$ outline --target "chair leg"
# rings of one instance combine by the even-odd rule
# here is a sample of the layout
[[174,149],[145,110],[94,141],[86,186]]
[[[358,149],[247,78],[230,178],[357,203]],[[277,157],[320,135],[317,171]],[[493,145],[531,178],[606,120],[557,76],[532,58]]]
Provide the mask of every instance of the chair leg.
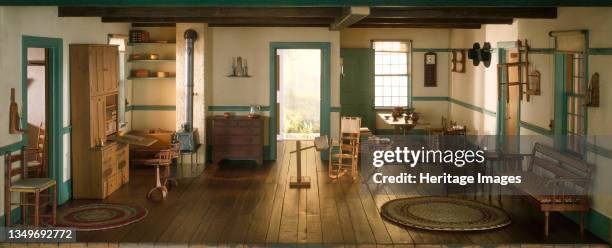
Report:
[[34,215],[34,226],[37,227],[39,226],[40,220],[39,206],[40,202],[40,193],[41,192],[37,191],[35,193],[35,198]]
[[26,225],[27,223],[27,197],[26,193],[19,193],[20,197],[20,201],[21,219],[22,225]]
[[544,233],[547,238],[549,235],[549,217],[550,213],[547,211],[543,214],[545,214]]
[[12,223],[11,222],[11,195],[10,191],[6,190],[7,194],[5,194],[5,210],[4,208],[5,214],[5,226],[9,227]]

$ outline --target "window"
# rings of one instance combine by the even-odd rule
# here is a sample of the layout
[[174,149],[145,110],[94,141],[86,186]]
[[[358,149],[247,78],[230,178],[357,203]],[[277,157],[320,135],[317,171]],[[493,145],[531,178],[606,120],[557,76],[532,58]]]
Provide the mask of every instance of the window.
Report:
[[126,121],[125,114],[126,109],[125,102],[126,96],[125,96],[126,60],[126,56],[127,36],[123,35],[119,35],[109,34],[108,44],[113,45],[118,45],[119,55],[119,83],[118,106],[119,113],[118,115],[119,123],[120,127],[125,127],[127,123]]
[[584,63],[584,54],[580,53],[566,54],[566,61],[568,68],[568,73],[566,83],[567,115],[567,144],[567,149],[578,154],[584,154],[584,141],[586,132],[585,128],[586,112],[586,85]]
[[409,87],[408,83],[410,74],[410,42],[396,41],[373,41],[372,44],[375,54],[375,108],[389,108],[398,106],[405,107],[409,107],[409,101],[408,97]]

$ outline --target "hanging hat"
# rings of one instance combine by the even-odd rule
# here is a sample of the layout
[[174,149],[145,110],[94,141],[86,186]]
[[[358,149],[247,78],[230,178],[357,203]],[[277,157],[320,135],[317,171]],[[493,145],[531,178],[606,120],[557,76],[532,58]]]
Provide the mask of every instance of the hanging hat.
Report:
[[473,44],[473,48],[468,50],[468,58],[472,60],[474,66],[478,66],[480,62],[480,52],[481,52],[479,43],[477,42]]
[[490,66],[491,62],[492,55],[491,54],[491,44],[488,42],[484,42],[484,44],[481,53],[483,65],[488,68]]

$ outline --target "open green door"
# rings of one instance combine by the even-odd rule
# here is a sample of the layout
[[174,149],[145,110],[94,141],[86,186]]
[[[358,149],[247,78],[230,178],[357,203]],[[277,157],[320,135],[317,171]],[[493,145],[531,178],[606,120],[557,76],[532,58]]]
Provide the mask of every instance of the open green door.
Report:
[[341,116],[360,116],[362,119],[362,126],[367,126],[373,133],[375,130],[375,112],[373,107],[374,101],[374,50],[369,48],[344,48],[340,50],[343,63],[343,75],[340,82],[340,90]]

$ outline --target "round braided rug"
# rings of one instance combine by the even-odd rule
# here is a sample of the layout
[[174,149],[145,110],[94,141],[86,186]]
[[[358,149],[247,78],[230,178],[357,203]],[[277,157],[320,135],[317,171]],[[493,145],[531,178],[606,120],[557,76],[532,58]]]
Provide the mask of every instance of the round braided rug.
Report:
[[463,199],[444,197],[416,197],[414,198],[408,198],[396,199],[385,203],[381,209],[381,215],[386,219],[395,223],[405,226],[429,230],[450,231],[467,231],[486,230],[498,228],[509,225],[512,221],[502,209],[476,201]]
[[125,205],[111,204],[88,204],[69,208],[64,211],[59,211],[57,222],[57,226],[74,228],[79,231],[87,231],[100,230],[121,227],[141,220],[147,216],[148,210],[143,207],[134,207]]

